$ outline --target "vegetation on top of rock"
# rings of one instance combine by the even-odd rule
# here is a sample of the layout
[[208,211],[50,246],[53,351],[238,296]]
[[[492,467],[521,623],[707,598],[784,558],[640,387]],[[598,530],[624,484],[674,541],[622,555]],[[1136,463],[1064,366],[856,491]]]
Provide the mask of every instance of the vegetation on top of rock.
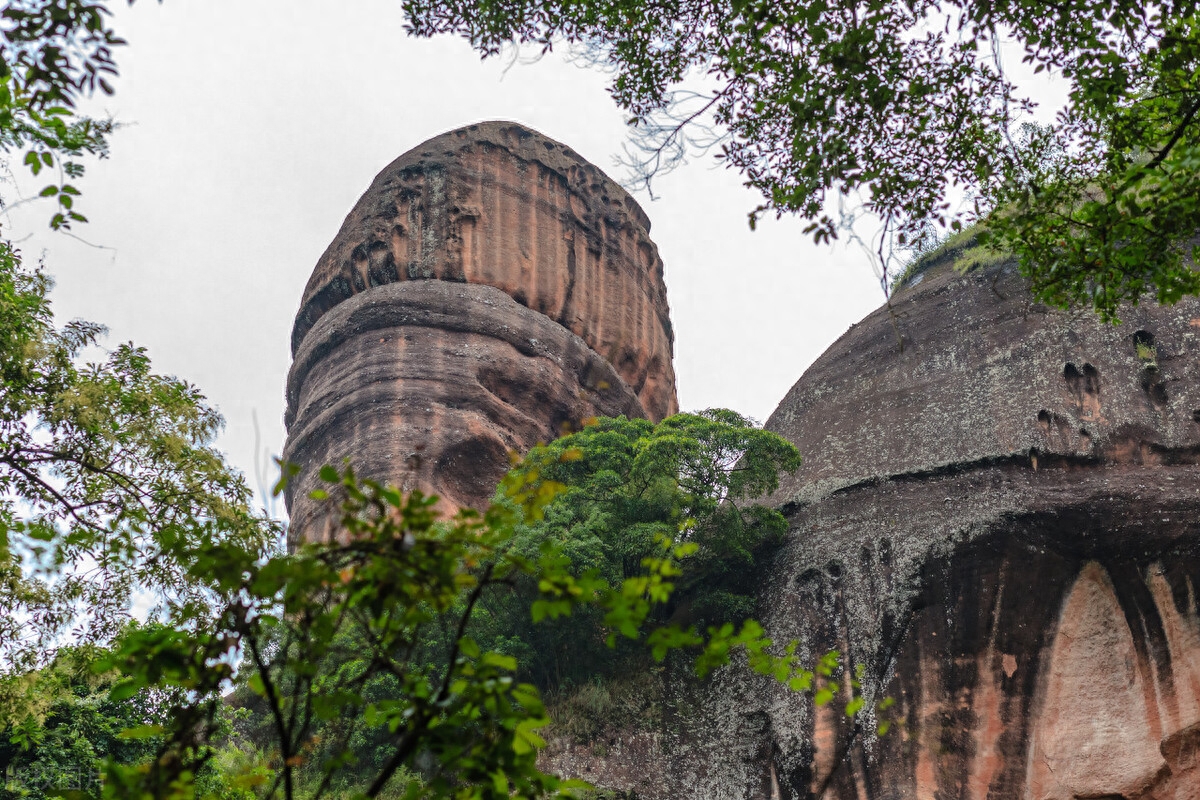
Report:
[[920,275],[942,266],[949,265],[962,274],[989,267],[1007,260],[1015,260],[1013,256],[998,250],[986,242],[985,226],[980,224],[967,227],[938,240],[932,240],[914,252],[891,283],[890,293],[904,288]]

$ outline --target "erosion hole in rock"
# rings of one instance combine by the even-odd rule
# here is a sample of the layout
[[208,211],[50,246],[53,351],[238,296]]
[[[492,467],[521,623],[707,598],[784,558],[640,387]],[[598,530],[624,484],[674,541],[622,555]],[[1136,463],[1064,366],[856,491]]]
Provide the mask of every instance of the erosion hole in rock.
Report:
[[1200,424],[1200,409],[1195,409],[1192,413],[1192,419],[1194,423]]
[[1078,412],[1083,418],[1094,418],[1100,414],[1100,398],[1101,390],[1099,369],[1089,363],[1085,363],[1081,371],[1074,363],[1067,362],[1063,371],[1063,377],[1071,393]]
[[1141,383],[1141,387],[1153,407],[1157,410],[1162,410],[1167,406],[1169,399],[1165,384],[1145,378]]
[[810,588],[820,585],[822,577],[820,571],[815,568],[808,568],[794,579],[794,586],[802,588]]
[[1152,348],[1155,343],[1155,338],[1153,334],[1145,330],[1137,330],[1132,336],[1132,340],[1135,348]]
[[529,387],[523,386],[510,375],[502,370],[490,367],[485,367],[477,372],[477,379],[482,387],[491,394],[505,403],[516,407],[520,406],[523,398],[527,398]]
[[543,435],[551,438],[578,430],[582,425],[571,407],[563,402],[563,398],[550,394],[545,387],[494,367],[483,367],[476,373],[476,378],[483,389],[506,404],[518,409],[527,408],[545,409],[550,428]]
[[1047,410],[1043,409],[1038,412],[1037,419],[1038,423],[1046,434],[1049,434],[1051,427],[1052,415]]

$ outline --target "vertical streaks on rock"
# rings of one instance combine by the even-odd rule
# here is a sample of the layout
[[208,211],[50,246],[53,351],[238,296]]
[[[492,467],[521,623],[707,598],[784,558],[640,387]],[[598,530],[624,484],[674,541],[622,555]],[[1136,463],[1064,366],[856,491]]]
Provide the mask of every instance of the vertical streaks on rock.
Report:
[[1146,694],[1153,689],[1153,679],[1146,673],[1147,663],[1140,657],[1108,574],[1094,561],[1086,565],[1066,598],[1050,652],[1041,705],[1032,729],[1029,763],[1028,793],[1035,800],[1062,800],[1107,794],[1135,796],[1151,784],[1164,763],[1158,748],[1162,733]]
[[661,261],[648,235],[649,220],[626,192],[565,146],[511,122],[473,125],[434,138],[400,157],[376,177],[316,266],[303,295],[292,338],[294,362],[289,378],[285,458],[302,468],[287,492],[293,542],[336,535],[326,512],[308,499],[320,465],[349,462],[364,476],[441,496],[443,510],[484,506],[509,463],[507,454],[555,437],[593,416],[622,414],[659,420],[677,410],[669,317]]
[[[774,640],[800,639],[810,654],[836,648],[867,667],[866,691],[894,697],[903,725],[884,738],[871,737],[868,719],[836,767],[822,798],[936,798],[940,800],[1159,800],[1200,797],[1200,624],[1194,586],[1200,575],[1200,386],[1199,300],[1164,308],[1149,302],[1122,311],[1126,326],[1106,326],[1087,314],[1059,312],[1033,305],[1013,264],[1003,262],[966,276],[943,264],[891,298],[905,346],[897,349],[888,309],[880,309],[844,335],[799,380],[766,425],[798,445],[806,461],[776,495],[793,532],[761,597],[766,624]],[[779,754],[769,766],[786,786],[828,769],[821,744],[838,739],[827,725],[854,732],[854,723],[813,713],[807,702],[766,686],[761,689]],[[848,567],[834,591],[842,612],[835,632],[787,586],[835,561]],[[889,541],[889,563],[851,556],[880,548]],[[815,757],[796,745],[807,736],[817,744]]]
[[503,290],[521,304],[565,326],[618,368],[623,381],[636,389],[648,415],[659,419],[677,410],[671,361],[673,344],[661,262],[648,234],[649,220],[624,190],[565,146],[515,124],[495,122],[471,126],[439,136],[400,157],[384,170],[352,211],[334,241],[321,258],[305,290],[293,334],[293,352],[317,320],[336,303],[369,287],[354,255],[385,247],[402,270],[378,272],[400,280],[435,279],[487,284]]

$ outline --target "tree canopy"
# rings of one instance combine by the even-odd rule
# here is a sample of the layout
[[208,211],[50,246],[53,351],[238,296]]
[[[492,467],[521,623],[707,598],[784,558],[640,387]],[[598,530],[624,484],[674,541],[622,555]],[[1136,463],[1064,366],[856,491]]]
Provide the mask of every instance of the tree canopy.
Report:
[[11,244],[0,240],[0,588],[0,663],[18,672],[40,665],[52,656],[61,636],[72,635],[78,643],[108,644],[125,626],[135,593],[148,590],[167,608],[203,609],[208,602],[206,581],[187,574],[190,549],[201,539],[231,542],[264,554],[279,534],[276,526],[251,513],[246,484],[211,445],[223,421],[195,387],[182,380],[154,373],[144,349],[123,343],[95,362],[82,361],[85,349],[97,344],[104,328],[81,320],[55,327],[48,295],[50,280],[39,267],[28,267]]
[[[1016,253],[1037,297],[1056,306],[1082,302],[1111,318],[1118,304],[1149,292],[1165,303],[1200,291],[1189,242],[1200,227],[1196,166],[1200,158],[1200,40],[1196,5],[1182,0],[1148,3],[1131,0],[848,1],[702,0],[406,0],[410,31],[423,37],[446,32],[464,36],[482,55],[495,55],[508,43],[574,47],[612,72],[610,92],[633,126],[643,180],[680,161],[692,145],[717,146],[719,157],[762,194],[763,202],[753,213],[800,214],[818,242],[836,237],[840,221],[832,206],[844,195],[860,198],[900,246],[919,244],[939,227],[963,223],[949,214],[948,193],[956,187],[975,202],[965,221],[981,221],[997,246]],[[1070,99],[1053,123],[1040,128],[1027,124],[1031,102],[1004,63],[1010,39],[1034,70],[1066,81]]]
[[[820,683],[826,701],[840,688],[833,680],[837,656],[824,659],[811,670],[800,664],[795,645],[777,648],[754,621],[698,628],[661,617],[697,544],[660,533],[631,572],[613,582],[595,568],[576,568],[568,544],[547,536],[530,556],[511,546],[518,526],[535,525],[563,486],[540,475],[548,457],[508,475],[500,489],[505,499],[483,515],[468,511],[442,522],[432,513],[433,499],[397,491],[328,467],[321,472],[343,494],[341,539],[262,559],[228,543],[199,542],[193,554],[193,572],[211,576],[224,605],[206,628],[153,627],[130,634],[106,663],[124,676],[112,691],[117,699],[143,692],[172,692],[177,701],[165,711],[155,755],[140,765],[109,764],[105,797],[193,797],[198,778],[221,751],[221,692],[228,687],[234,655],[243,655],[239,679],[258,718],[255,738],[262,758],[241,760],[242,771],[224,776],[230,786],[255,787],[260,798],[329,797],[348,790],[355,796],[490,798],[561,796],[584,786],[543,772],[536,764],[540,728],[550,723],[538,687],[518,680],[518,660],[472,635],[487,595],[527,577],[537,589],[522,605],[533,622],[566,619],[593,608],[609,636],[640,643],[659,661],[670,652],[689,649],[702,676],[742,652],[750,667],[801,691]],[[846,714],[858,713],[864,699],[848,698]]]
[[[781,513],[758,502],[777,487],[779,473],[794,471],[801,459],[793,445],[729,410],[715,409],[695,414],[677,414],[656,425],[642,419],[604,419],[531,451],[514,473],[519,478],[553,482],[563,490],[549,502],[537,520],[516,526],[507,545],[511,552],[533,560],[551,542],[568,558],[572,574],[594,573],[614,588],[644,571],[643,561],[658,554],[663,539],[695,546],[695,552],[683,561],[671,600],[656,607],[650,622],[692,625],[699,630],[728,623],[739,625],[755,616],[757,575],[787,531]],[[524,579],[485,596],[470,631],[481,641],[516,657],[522,673],[544,690],[586,682],[625,667],[640,651],[605,646],[608,628],[597,608],[578,609],[570,620],[533,624],[528,610],[538,596],[537,585]]]
[[[25,767],[43,790],[74,770],[74,787],[110,798],[221,798],[327,796],[344,789],[366,796],[501,798],[546,796],[572,787],[537,768],[538,729],[548,721],[537,687],[520,682],[518,662],[501,647],[482,646],[470,633],[485,594],[521,583],[534,588],[517,607],[535,623],[592,613],[586,631],[638,643],[657,659],[686,648],[703,675],[742,652],[752,668],[801,691],[822,683],[819,703],[833,696],[836,657],[805,668],[792,646],[776,647],[755,622],[742,621],[750,596],[742,580],[761,546],[779,532],[778,514],[739,503],[773,489],[778,470],[798,463],[791,446],[727,413],[679,417],[655,427],[626,420],[603,424],[568,445],[548,447],[506,480],[494,509],[439,522],[431,499],[356,479],[351,470],[322,470],[344,497],[341,538],[284,554],[273,548],[279,528],[249,510],[246,485],[212,446],[221,418],[190,383],[154,372],[144,349],[126,343],[96,357],[103,327],[87,322],[55,323],[48,299],[50,279],[0,239],[0,606],[0,703],[0,760]],[[92,0],[15,0],[1,12],[0,149],[21,155],[31,172],[58,171],[41,195],[57,198],[51,227],[86,221],[74,207],[82,154],[103,155],[111,123],[78,116],[74,103],[96,89],[108,93],[119,38],[107,27],[105,3]],[[235,675],[268,719],[260,748],[231,752],[225,702]],[[131,602],[140,590],[160,603],[150,625],[128,625]],[[604,528],[606,553],[593,563],[570,549]],[[564,489],[568,493],[549,521],[545,510]],[[851,696],[842,710],[853,716],[865,701]],[[375,745],[363,765],[358,741]],[[82,779],[103,763],[103,781]]]
[[113,93],[110,81],[117,73],[113,50],[125,43],[107,24],[107,3],[95,0],[12,0],[0,13],[0,151],[22,153],[22,162],[36,176],[44,172],[54,177],[41,191],[41,196],[57,198],[49,224],[55,229],[71,229],[72,223],[87,221],[74,205],[80,192],[72,183],[84,174],[83,156],[107,156],[107,138],[113,127],[112,121],[76,114],[77,101],[96,92]]

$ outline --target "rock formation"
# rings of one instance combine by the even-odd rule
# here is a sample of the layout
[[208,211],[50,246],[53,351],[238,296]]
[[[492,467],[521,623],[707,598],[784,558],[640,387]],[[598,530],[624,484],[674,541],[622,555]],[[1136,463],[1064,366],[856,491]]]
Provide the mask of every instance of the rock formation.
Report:
[[401,156],[377,176],[318,263],[305,289],[292,335],[293,365],[288,379],[285,458],[302,469],[287,491],[293,541],[322,539],[334,534],[325,510],[308,499],[321,465],[349,461],[361,475],[441,495],[444,509],[485,505],[508,464],[509,451],[521,452],[592,416],[625,414],[658,420],[676,411],[671,332],[661,263],[644,212],[624,190],[565,146],[514,123],[490,122],[459,129],[435,138]]
[[[656,672],[653,724],[606,733],[597,743],[558,742],[544,755],[545,766],[644,798],[817,798],[836,800],[1197,800],[1200,782],[1200,300],[1122,309],[1122,326],[1102,325],[1090,311],[1058,312],[1036,305],[1010,261],[959,274],[951,252],[908,281],[892,301],[846,333],[801,377],[766,425],[797,444],[806,460],[776,496],[792,532],[762,582],[760,614],[775,641],[797,640],[810,660],[834,648],[865,668],[861,690],[870,699],[893,698],[891,733],[875,736],[876,718],[847,719],[840,701],[816,709],[809,698],[732,667],[701,684]],[[303,467],[288,493],[294,535],[317,540],[334,534],[318,506],[306,500],[318,466],[348,457],[364,475],[442,494],[449,506],[484,504],[508,457],[594,414],[636,414],[658,419],[675,410],[671,339],[661,268],[645,216],[627,194],[565,147],[512,123],[488,123],[445,134],[406,154],[382,172],[349,216],[308,283],[294,330],[285,457]]]
[[[895,705],[875,719],[847,720],[840,700],[822,708],[770,681],[730,668],[702,687],[676,680],[656,702],[670,710],[661,726],[607,737],[603,758],[584,744],[561,743],[550,756],[555,766],[642,798],[820,798],[827,800],[1193,800],[1200,797],[1200,388],[1200,302],[1193,298],[1168,309],[1149,304],[1121,310],[1122,326],[1105,326],[1089,311],[1062,313],[1034,304],[1011,262],[960,275],[949,256],[894,296],[895,324],[883,307],[849,330],[804,374],[766,424],[798,445],[806,461],[776,495],[792,533],[764,580],[759,613],[775,641],[798,640],[809,659],[838,648],[848,664],[864,664],[863,690],[870,698],[894,697]],[[884,716],[893,723],[886,737],[873,732]]]
[[789,796],[1066,800],[1081,798],[1200,798],[1200,622],[1196,597],[1200,568],[1200,301],[1122,308],[1123,325],[1105,326],[1088,310],[1065,314],[1034,304],[1011,262],[963,276],[951,268],[952,253],[901,290],[893,300],[903,352],[884,308],[850,330],[805,373],[766,424],[798,445],[807,461],[779,493],[793,533],[763,598],[775,637],[805,639],[814,650],[837,648],[868,667],[873,689],[898,701],[888,714],[904,723],[883,739],[853,729],[833,708],[814,713],[772,691],[773,768]]
[[1103,326],[1090,312],[1062,313],[1033,304],[1011,262],[959,276],[947,259],[917,277],[893,299],[903,351],[884,308],[850,330],[805,373],[766,424],[801,447],[807,461],[779,493],[793,533],[764,595],[766,613],[778,638],[800,637],[814,652],[837,647],[876,678],[869,689],[899,701],[888,713],[904,723],[882,740],[844,723],[835,709],[813,710],[770,689],[773,768],[787,796],[989,798],[1167,798],[1200,796],[1200,776],[1190,760],[1200,738],[1200,628],[1194,588],[1200,578],[1200,470],[1200,302],[1122,309],[1122,326]]

